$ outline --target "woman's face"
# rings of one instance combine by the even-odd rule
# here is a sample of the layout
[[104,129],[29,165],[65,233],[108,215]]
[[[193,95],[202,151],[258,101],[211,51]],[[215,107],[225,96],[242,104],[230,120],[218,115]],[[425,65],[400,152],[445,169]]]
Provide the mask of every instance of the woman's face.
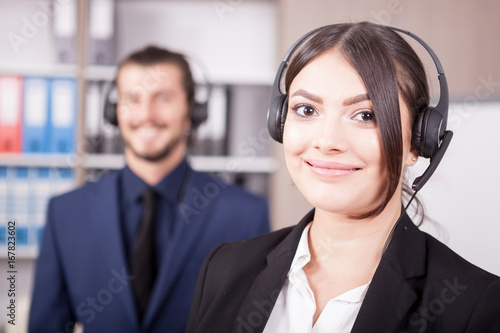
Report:
[[[304,67],[291,83],[288,101],[288,114],[285,124],[283,141],[286,161],[290,173],[296,185],[309,202],[319,209],[347,216],[362,214],[376,207],[382,201],[388,177],[388,173],[383,154],[380,135],[372,104],[368,97],[366,89],[360,77],[339,52],[334,49],[321,55]],[[413,164],[410,146],[409,111],[399,98],[403,116],[404,164]],[[397,191],[393,199],[400,200]]]

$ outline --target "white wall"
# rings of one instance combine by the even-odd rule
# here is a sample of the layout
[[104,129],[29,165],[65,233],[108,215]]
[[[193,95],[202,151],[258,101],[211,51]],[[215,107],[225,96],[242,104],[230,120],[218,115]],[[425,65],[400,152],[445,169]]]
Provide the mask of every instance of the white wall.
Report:
[[[499,129],[500,103],[481,103],[474,99],[466,99],[469,103],[451,104],[448,127],[455,133],[449,148],[438,169],[418,195],[422,198],[427,209],[427,215],[438,223],[442,230],[436,229],[431,223],[424,223],[422,229],[427,230],[436,237],[441,240],[466,259],[479,266],[500,276],[500,261],[497,257],[500,253],[500,216],[498,211],[500,207],[500,160]],[[414,174],[421,172],[429,163],[421,159],[414,168]]]

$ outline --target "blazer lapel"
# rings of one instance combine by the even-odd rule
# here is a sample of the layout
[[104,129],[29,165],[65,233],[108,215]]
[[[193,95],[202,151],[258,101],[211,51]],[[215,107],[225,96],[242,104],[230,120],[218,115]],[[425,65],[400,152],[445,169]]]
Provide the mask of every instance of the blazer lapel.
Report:
[[381,262],[373,280],[366,295],[361,308],[351,332],[353,333],[372,332],[394,332],[396,328],[413,304],[418,299],[415,293],[410,287],[402,276],[396,271],[395,271],[388,261]]
[[262,332],[265,327],[275,303],[286,279],[302,233],[305,227],[314,218],[314,208],[304,217],[298,225],[293,228],[291,232],[267,257],[267,267],[258,276],[252,285],[239,311],[233,332],[240,332],[245,324],[250,322],[252,324],[253,332]]
[[353,327],[351,333],[376,332],[395,332],[402,320],[407,319],[408,314],[418,297],[408,280],[414,278],[425,275],[426,270],[425,266],[426,262],[425,237],[405,214],[401,222],[397,227],[389,247],[382,257],[381,261],[375,273]]
[[[96,184],[95,192],[89,199],[93,217],[91,223],[96,231],[95,234],[99,242],[100,247],[103,249],[102,253],[108,262],[108,266],[111,273],[116,270],[115,274],[123,275],[123,271],[127,276],[131,276],[129,270],[125,257],[120,224],[118,194],[118,184],[119,172],[110,175],[102,179],[102,181]],[[113,296],[119,298],[123,305],[128,317],[132,319],[137,325],[138,321],[135,304],[131,288],[125,288],[123,291]]]

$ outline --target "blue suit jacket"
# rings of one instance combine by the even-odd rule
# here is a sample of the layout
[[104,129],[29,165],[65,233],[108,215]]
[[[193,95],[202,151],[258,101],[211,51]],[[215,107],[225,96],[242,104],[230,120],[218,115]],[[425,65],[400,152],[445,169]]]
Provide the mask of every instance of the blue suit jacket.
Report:
[[41,248],[37,263],[29,326],[29,332],[70,332],[75,321],[83,323],[85,333],[100,332],[184,332],[199,269],[205,256],[219,243],[248,238],[269,231],[268,208],[265,199],[252,195],[237,187],[194,171],[184,200],[179,206],[177,225],[174,236],[175,251],[169,255],[161,265],[150,301],[142,323],[138,321],[131,285],[131,278],[125,258],[120,226],[118,192],[119,171],[103,178],[99,182],[88,184],[79,189],[52,199],[49,204],[48,215]]

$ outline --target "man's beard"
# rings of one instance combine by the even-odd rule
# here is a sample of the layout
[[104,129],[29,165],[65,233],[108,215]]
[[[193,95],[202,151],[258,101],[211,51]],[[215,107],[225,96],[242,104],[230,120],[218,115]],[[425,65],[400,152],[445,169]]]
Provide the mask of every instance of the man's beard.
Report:
[[141,159],[151,162],[157,162],[162,160],[168,157],[172,152],[176,148],[186,139],[181,135],[170,142],[158,152],[148,153],[142,154],[136,151],[132,145],[126,140],[124,140],[126,145],[135,156]]

